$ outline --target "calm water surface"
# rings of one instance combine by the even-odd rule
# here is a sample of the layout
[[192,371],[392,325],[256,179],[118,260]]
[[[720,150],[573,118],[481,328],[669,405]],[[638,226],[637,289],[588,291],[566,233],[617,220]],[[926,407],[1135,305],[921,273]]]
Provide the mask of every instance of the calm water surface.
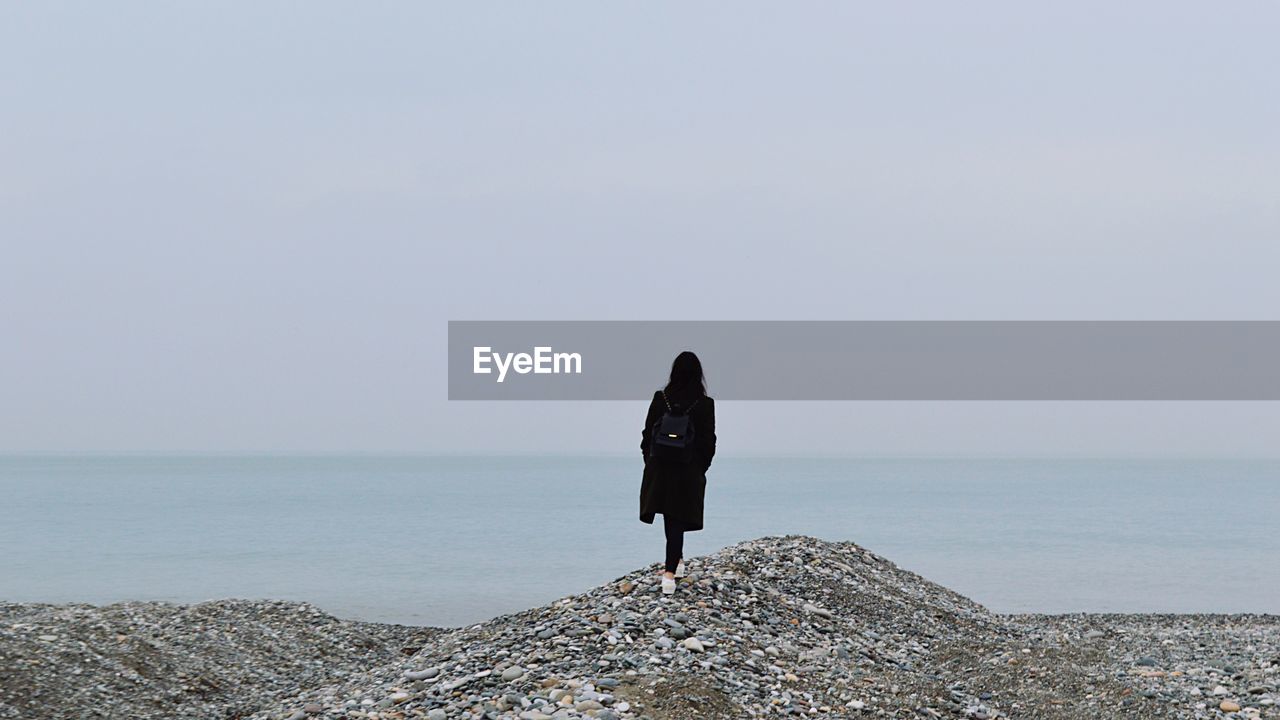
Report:
[[[529,607],[594,586],[661,558],[661,527],[637,522],[639,460],[633,457],[0,457],[0,601],[100,602],[152,598],[185,602],[228,597],[307,599],[339,616],[416,624],[458,625]],[[686,555],[693,556],[761,535],[796,533],[857,542],[901,565],[1003,612],[1280,612],[1280,460],[1209,460],[726,458],[716,460],[708,480],[706,531],[688,535]]]

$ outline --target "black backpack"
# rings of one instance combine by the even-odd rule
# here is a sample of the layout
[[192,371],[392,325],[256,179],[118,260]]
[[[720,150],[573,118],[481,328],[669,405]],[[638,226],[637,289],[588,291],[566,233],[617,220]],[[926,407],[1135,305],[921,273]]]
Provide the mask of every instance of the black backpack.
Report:
[[654,424],[651,430],[652,440],[649,453],[650,457],[659,460],[686,464],[692,462],[694,454],[694,443],[695,429],[689,413],[697,403],[697,399],[687,408],[682,410],[674,409],[663,390],[662,395],[667,410]]

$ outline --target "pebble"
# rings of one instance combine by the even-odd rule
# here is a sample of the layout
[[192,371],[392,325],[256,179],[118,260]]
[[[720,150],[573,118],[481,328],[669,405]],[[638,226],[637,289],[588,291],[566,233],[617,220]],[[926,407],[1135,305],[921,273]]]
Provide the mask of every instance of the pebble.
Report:
[[834,616],[830,611],[811,604],[803,604],[803,610],[809,613],[817,615],[824,618],[830,619]]

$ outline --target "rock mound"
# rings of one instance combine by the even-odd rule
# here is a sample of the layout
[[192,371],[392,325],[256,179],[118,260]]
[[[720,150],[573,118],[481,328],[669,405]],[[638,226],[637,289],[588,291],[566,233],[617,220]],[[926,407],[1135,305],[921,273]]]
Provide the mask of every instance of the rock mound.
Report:
[[299,688],[323,686],[359,670],[392,662],[418,650],[441,630],[340,621],[305,603],[231,600],[188,605],[134,602],[103,606],[0,603],[0,718],[240,718],[298,693]]
[[410,628],[340,621],[304,604],[227,602],[189,606],[131,603],[106,607],[0,605],[0,717],[335,719],[398,720],[465,718],[473,720],[676,720],[765,717],[1035,719],[1134,718],[1274,718],[1280,669],[1280,619],[1266,616],[997,615],[852,543],[786,535],[749,541],[688,562],[690,573],[673,597],[660,594],[657,564],[548,605],[459,629]]
[[[690,572],[674,596],[661,596],[655,564],[588,592],[443,635],[412,658],[378,668],[348,682],[297,696],[293,703],[255,717],[303,719],[309,712],[329,718],[518,718],[522,720],[569,718],[674,720],[792,716],[833,718],[865,716],[991,718],[1014,713],[1024,703],[1044,706],[1036,717],[1078,717],[1047,701],[1053,685],[1026,687],[1006,677],[999,697],[981,677],[1014,666],[1016,675],[1041,655],[1023,657],[1027,629],[852,543],[791,536],[764,538],[732,546],[710,556],[689,560]],[[1122,691],[1102,677],[1095,688],[1101,697]]]

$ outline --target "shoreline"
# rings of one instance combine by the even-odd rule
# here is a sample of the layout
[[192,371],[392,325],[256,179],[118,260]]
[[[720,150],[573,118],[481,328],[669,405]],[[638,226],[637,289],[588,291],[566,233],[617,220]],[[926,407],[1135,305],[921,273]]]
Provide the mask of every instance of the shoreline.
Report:
[[657,592],[655,566],[642,568],[586,592],[468,626],[440,628],[340,620],[305,602],[218,600],[189,605],[155,602],[84,604],[0,603],[0,717],[142,718],[361,718],[368,720],[467,718],[595,718],[599,720],[776,717],[1122,718],[1280,718],[1280,616],[1265,614],[997,614],[851,543],[785,535],[748,541],[690,561],[690,575],[671,598]]

